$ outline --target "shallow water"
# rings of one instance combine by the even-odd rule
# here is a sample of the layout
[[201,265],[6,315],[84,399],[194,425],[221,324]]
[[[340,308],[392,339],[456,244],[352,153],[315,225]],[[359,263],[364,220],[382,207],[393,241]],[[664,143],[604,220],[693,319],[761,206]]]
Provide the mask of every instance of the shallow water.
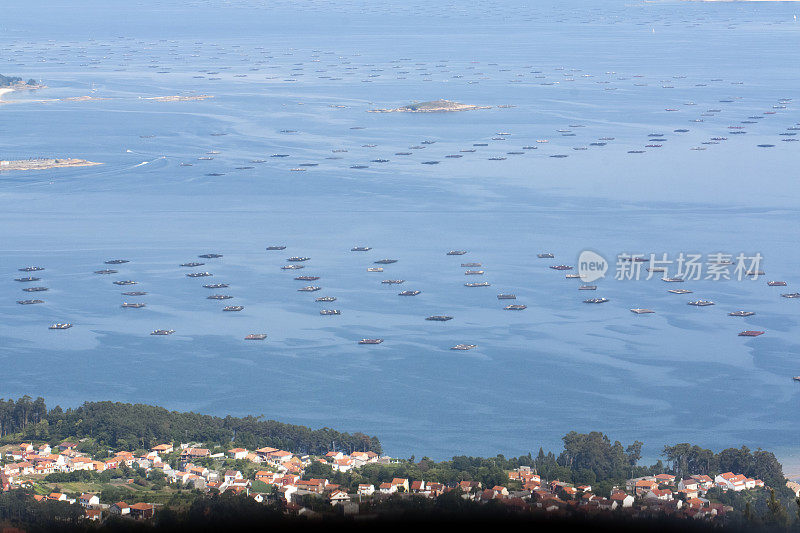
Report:
[[[11,7],[0,29],[0,72],[45,80],[48,90],[5,95],[0,131],[3,158],[68,155],[105,163],[97,167],[0,174],[0,356],[4,396],[43,395],[52,403],[75,405],[88,398],[139,401],[218,414],[260,414],[280,420],[377,434],[391,455],[517,454],[560,446],[559,438],[569,430],[600,430],[621,441],[643,440],[647,457],[656,458],[663,444],[687,441],[714,448],[744,445],[774,450],[792,466],[797,462],[798,347],[798,301],[778,296],[796,290],[798,143],[782,141],[799,120],[798,70],[790,68],[800,35],[791,4],[537,2],[529,9],[515,3],[434,5],[411,3],[316,5],[213,1],[163,9],[146,0],[124,6],[124,17],[94,8],[39,1]],[[597,250],[613,263],[617,253],[762,253],[767,279],[787,280],[788,287],[766,287],[766,280],[685,282],[600,280],[597,292],[582,291],[549,264],[574,264],[583,249]],[[486,106],[516,106],[452,114],[373,114],[365,111],[439,98]],[[23,293],[18,267],[39,264],[45,293]],[[206,101],[154,102],[137,98],[185,93],[215,95]],[[131,259],[110,277],[91,274],[116,257]],[[504,311],[499,292],[514,292],[526,311]],[[311,256],[301,271],[281,271],[287,257]],[[83,102],[32,102],[88,94],[109,99]],[[461,262],[481,262],[484,276],[464,276]],[[365,271],[380,258],[399,259],[379,274]],[[712,308],[691,308],[685,302],[701,298],[717,302]],[[67,321],[76,325],[68,331],[47,331],[48,324]],[[756,339],[736,336],[743,328],[767,331]],[[15,300],[37,296],[47,303],[20,307]],[[752,318],[727,317],[738,308],[757,311]],[[359,346],[362,337],[385,338],[380,346]],[[125,300],[147,302],[144,309],[120,309]],[[431,314],[453,315],[446,324],[423,320]],[[236,296],[222,303],[205,298],[215,292]],[[245,334],[268,333],[264,342],[243,341]],[[174,328],[172,337],[150,337],[149,331]],[[668,294],[673,285],[694,289],[691,295]],[[459,342],[479,345],[469,352],[450,351]],[[296,292],[309,282],[324,287],[317,293]],[[604,305],[584,305],[583,298],[609,297]],[[195,270],[177,266],[193,259],[207,263]],[[230,288],[210,291],[201,285],[225,281]],[[204,269],[215,276],[193,279],[184,274]],[[319,316],[320,308],[342,309],[341,316]],[[339,298],[332,305],[313,302],[321,294]],[[294,281],[296,275],[320,275],[319,282]],[[241,313],[222,313],[223,305],[244,305]],[[131,288],[111,284],[116,279],[138,280]],[[131,289],[149,292],[140,298],[119,295]],[[656,314],[634,315],[633,307],[650,307]],[[396,295],[410,288],[423,291],[413,298]],[[196,259],[207,252],[223,253],[222,259]],[[445,256],[451,248],[469,250],[464,256]],[[406,279],[402,285],[381,285],[382,279]],[[474,281],[490,281],[491,287],[463,287]],[[554,252],[555,260],[535,258],[541,251]],[[373,246],[370,252],[350,252],[357,245]]]

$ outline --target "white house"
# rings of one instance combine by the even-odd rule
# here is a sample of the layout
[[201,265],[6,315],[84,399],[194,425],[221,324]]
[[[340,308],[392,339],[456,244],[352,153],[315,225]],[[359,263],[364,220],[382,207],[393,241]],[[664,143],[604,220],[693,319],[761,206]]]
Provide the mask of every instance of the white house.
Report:
[[121,515],[130,515],[130,506],[124,502],[118,502],[111,505],[108,510],[110,514]]
[[332,465],[333,471],[346,472],[353,468],[353,461],[349,458],[344,457],[335,460]]
[[628,508],[632,507],[635,500],[634,497],[624,492],[617,492],[611,495],[611,500],[616,501],[618,505],[623,508]]
[[370,496],[374,494],[375,490],[375,489],[374,485],[370,484],[359,484],[358,487],[358,494],[361,495],[366,496]]
[[79,498],[79,503],[82,507],[89,508],[96,505],[99,505],[100,501],[99,497],[94,494],[82,494]]
[[340,490],[336,490],[331,493],[330,497],[330,501],[332,505],[334,505],[349,501],[350,501],[350,496],[345,492]]
[[228,451],[228,456],[232,459],[237,460],[246,458],[248,454],[248,450],[241,448],[235,448]]
[[289,461],[292,457],[292,453],[288,451],[278,450],[267,454],[267,460],[272,463],[279,464]]
[[296,493],[298,489],[296,485],[283,485],[282,490],[285,501],[291,502],[292,495]]
[[755,485],[754,481],[741,474],[734,474],[731,472],[727,472],[716,476],[714,481],[725,490],[730,490],[739,491],[754,487]]
[[693,475],[690,477],[698,482],[698,490],[707,490],[713,487],[714,483],[713,479],[708,476],[709,475]]
[[646,499],[655,499],[665,501],[669,501],[673,500],[673,495],[671,490],[667,489],[656,489],[649,490],[645,496]]
[[230,484],[234,481],[244,478],[241,472],[237,470],[235,471],[229,470],[224,473],[224,483]]
[[397,492],[397,486],[392,484],[393,483],[384,482],[379,486],[379,490],[381,494],[392,494],[396,492]]

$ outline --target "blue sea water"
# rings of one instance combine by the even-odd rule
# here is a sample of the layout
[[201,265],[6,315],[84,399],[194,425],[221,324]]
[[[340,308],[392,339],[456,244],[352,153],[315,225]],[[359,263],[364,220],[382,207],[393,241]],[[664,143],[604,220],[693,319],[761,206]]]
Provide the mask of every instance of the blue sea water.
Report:
[[[779,294],[798,291],[798,143],[788,142],[800,122],[797,6],[787,2],[382,2],[276,2],[207,0],[164,6],[154,0],[81,3],[35,0],[6,7],[0,25],[0,73],[43,80],[48,89],[7,94],[0,108],[0,159],[71,156],[102,162],[102,166],[0,174],[0,396],[44,395],[51,404],[73,405],[96,399],[143,402],[216,414],[255,414],[290,422],[376,434],[392,456],[512,455],[558,448],[565,432],[598,430],[624,442],[643,440],[647,457],[655,459],[664,444],[688,441],[716,449],[743,445],[775,450],[793,473],[800,473],[798,442],[798,304]],[[621,253],[761,253],[766,277],[742,281],[699,280],[681,284],[613,279],[614,258]],[[585,248],[599,252],[612,263],[612,271],[592,293],[548,265],[573,264]],[[451,114],[367,113],[373,109],[442,98],[492,108]],[[44,293],[23,293],[17,268],[41,264]],[[300,293],[296,275],[319,275],[320,293]],[[157,102],[139,97],[213,94],[203,101]],[[505,311],[497,293],[513,292],[526,311]],[[302,271],[281,271],[289,256],[310,256]],[[481,262],[484,276],[465,276],[461,262]],[[382,273],[366,272],[381,258],[399,259]],[[736,336],[744,328],[767,331],[757,339]],[[364,336],[386,339],[379,347],[356,344]],[[693,308],[689,299],[713,299],[714,307]],[[205,298],[214,291],[235,296],[223,303]],[[121,309],[122,301],[146,301],[144,309]],[[739,308],[757,312],[747,319],[726,316]],[[49,331],[53,322],[72,322],[70,331]],[[453,315],[448,323],[424,321],[432,314]],[[243,341],[245,334],[268,333],[264,342]],[[469,352],[449,350],[459,342],[478,345]],[[334,305],[313,302],[322,294],[338,297]],[[201,288],[220,281],[231,285],[220,292]],[[603,306],[582,303],[593,296],[610,298]],[[169,337],[149,336],[153,329],[175,329]],[[97,101],[52,101],[88,94]],[[629,308],[653,308],[655,315],[634,315]],[[35,297],[45,304],[22,306],[15,301]],[[767,287],[766,279],[786,280],[788,287]],[[340,316],[319,316],[325,307],[343,310]],[[126,258],[130,263],[106,267],[103,260]],[[186,278],[194,270],[207,270],[213,277]],[[228,304],[245,306],[241,313],[222,313]],[[93,275],[102,267],[120,270],[118,275]],[[186,261],[206,261],[196,269],[179,268]],[[111,284],[118,279],[137,280],[131,288]],[[123,297],[127,290],[147,291],[146,297]],[[414,298],[396,295],[412,288],[423,292]],[[668,294],[675,287],[693,289],[690,295]],[[197,259],[209,251],[224,254],[220,259]],[[492,287],[463,287],[473,281],[489,281]],[[405,279],[402,285],[381,284],[382,279]],[[352,246],[372,246],[370,252],[350,252]]]

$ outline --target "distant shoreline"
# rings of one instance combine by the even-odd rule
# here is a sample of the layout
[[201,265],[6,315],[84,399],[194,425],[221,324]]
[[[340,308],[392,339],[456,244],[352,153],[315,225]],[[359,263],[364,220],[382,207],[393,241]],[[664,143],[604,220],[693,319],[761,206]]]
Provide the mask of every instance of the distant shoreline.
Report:
[[[42,85],[30,86],[26,84],[10,86],[0,88],[0,104],[25,103],[73,102],[107,100],[111,98],[87,95],[58,98],[41,99],[9,100],[3,99],[4,95],[20,90],[27,90],[44,89],[48,86]],[[158,96],[139,96],[138,100],[147,100],[157,102],[170,102],[201,101],[215,97],[213,95],[203,94],[197,95],[180,95]]]

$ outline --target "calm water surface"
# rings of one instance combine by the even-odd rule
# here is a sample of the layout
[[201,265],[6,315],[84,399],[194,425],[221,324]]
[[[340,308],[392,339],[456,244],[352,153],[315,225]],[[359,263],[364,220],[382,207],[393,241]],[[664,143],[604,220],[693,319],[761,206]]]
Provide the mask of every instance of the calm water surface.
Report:
[[[0,73],[44,80],[49,89],[8,95],[0,111],[0,157],[70,156],[103,162],[104,166],[0,174],[0,396],[43,395],[54,405],[102,399],[150,403],[217,414],[260,414],[280,420],[377,434],[391,455],[518,454],[560,446],[560,436],[571,430],[600,430],[624,442],[641,439],[654,460],[663,444],[688,441],[717,449],[742,444],[776,450],[794,473],[798,440],[798,303],[779,294],[798,291],[798,166],[797,129],[800,73],[795,66],[800,30],[790,3],[564,2],[369,3],[194,2],[169,8],[146,0],[118,4],[32,1],[10,7],[0,26]],[[613,262],[618,253],[762,253],[766,280],[686,282],[692,295],[670,295],[664,282],[600,280],[597,292],[581,291],[550,264],[574,264],[581,250],[594,249]],[[443,98],[492,108],[457,114],[373,114],[367,110]],[[22,293],[17,268],[39,264],[45,293]],[[201,266],[214,277],[190,279],[179,265],[210,251],[224,255]],[[158,102],[140,98],[182,94],[214,95],[204,101]],[[319,275],[318,293],[298,293],[297,275]],[[526,311],[505,311],[497,293],[514,292]],[[293,254],[311,257],[300,272],[279,269]],[[461,262],[481,262],[484,276],[465,276]],[[399,259],[379,274],[365,271],[381,258]],[[362,337],[385,338],[380,346],[357,346]],[[145,309],[121,309],[122,301],[146,301]],[[267,332],[265,342],[244,342],[245,334]],[[693,308],[687,300],[713,299],[714,307]],[[423,320],[431,314],[453,315],[446,324]],[[736,336],[743,329],[765,330],[757,339]],[[38,296],[46,303],[22,307],[15,301]],[[68,331],[48,331],[49,323],[73,322]],[[726,316],[739,308],[758,313],[745,319]],[[46,101],[86,95],[103,98],[91,101]],[[206,299],[213,292],[234,295],[224,303]],[[469,352],[451,351],[458,342],[479,345]],[[102,261],[120,257],[132,262],[108,268]],[[321,294],[338,297],[334,305],[313,302]],[[160,328],[176,330],[169,338],[147,335]],[[215,292],[201,286],[220,281],[231,286]],[[604,305],[586,305],[583,298],[609,297]],[[133,288],[111,284],[119,278],[139,281]],[[766,279],[786,280],[789,287],[767,287]],[[633,315],[634,306],[655,309],[653,315]],[[93,275],[100,268],[119,269],[117,276]],[[325,307],[341,309],[341,316],[319,316]],[[245,306],[241,313],[222,313],[227,304]],[[146,297],[121,296],[127,290],[147,291]],[[396,295],[412,288],[423,292],[414,298]],[[489,281],[492,287],[463,287],[473,281]],[[555,260],[535,258],[543,250],[554,253]],[[402,285],[380,284],[382,279],[405,279]],[[451,249],[469,250],[464,256],[446,256]]]

